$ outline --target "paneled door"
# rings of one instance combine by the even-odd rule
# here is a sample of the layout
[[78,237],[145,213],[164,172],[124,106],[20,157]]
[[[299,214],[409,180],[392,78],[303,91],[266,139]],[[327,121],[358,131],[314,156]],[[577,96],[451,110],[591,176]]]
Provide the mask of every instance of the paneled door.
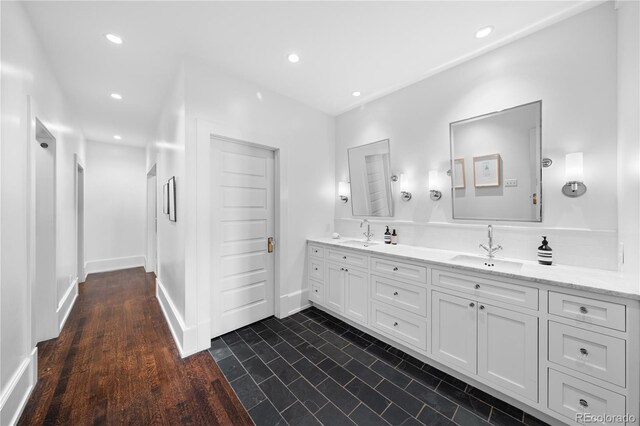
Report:
[[213,186],[212,208],[218,209],[216,216],[220,222],[211,224],[217,229],[218,240],[214,240],[212,254],[220,258],[211,263],[221,269],[211,276],[219,277],[212,284],[220,286],[212,292],[213,297],[221,300],[213,300],[213,307],[219,309],[219,315],[212,315],[213,320],[220,319],[221,323],[214,328],[222,334],[274,315],[274,271],[275,267],[274,240],[274,225],[275,211],[274,182],[275,166],[274,151],[225,140],[216,142],[219,149],[213,153],[221,157],[215,162],[220,168],[215,175],[218,181]]

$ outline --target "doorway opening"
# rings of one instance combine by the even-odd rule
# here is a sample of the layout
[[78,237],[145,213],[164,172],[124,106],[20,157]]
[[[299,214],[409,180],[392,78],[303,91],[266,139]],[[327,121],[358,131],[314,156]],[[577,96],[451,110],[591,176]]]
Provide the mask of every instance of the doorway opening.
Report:
[[157,192],[158,191],[157,184],[156,165],[154,164],[147,174],[147,239],[146,272],[153,272],[158,276],[157,243],[157,209],[158,211],[157,201],[158,197]]
[[84,250],[84,184],[85,186],[84,175],[85,169],[78,161],[76,156],[76,217],[77,269],[78,284],[84,282],[86,278],[85,273]]

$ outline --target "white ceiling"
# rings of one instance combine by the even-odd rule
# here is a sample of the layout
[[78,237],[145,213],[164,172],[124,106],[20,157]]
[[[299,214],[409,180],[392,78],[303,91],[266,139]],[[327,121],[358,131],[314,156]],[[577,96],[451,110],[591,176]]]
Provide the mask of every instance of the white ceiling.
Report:
[[[434,1],[412,2],[385,1],[371,2],[184,2],[49,1],[24,3],[57,76],[88,140],[114,142],[113,134],[122,134],[124,144],[143,146],[152,139],[160,106],[183,55],[192,56],[214,63],[249,80],[330,114],[335,115],[423,78],[447,67],[593,6],[602,1]],[[487,25],[495,26],[494,32],[487,38],[475,39],[475,30]],[[123,36],[123,45],[110,44],[103,35],[109,32]],[[302,60],[296,64],[288,63],[287,56],[290,52],[297,52]],[[124,100],[115,102],[108,95],[113,92],[122,93]],[[363,92],[359,99],[350,95],[355,90]]]

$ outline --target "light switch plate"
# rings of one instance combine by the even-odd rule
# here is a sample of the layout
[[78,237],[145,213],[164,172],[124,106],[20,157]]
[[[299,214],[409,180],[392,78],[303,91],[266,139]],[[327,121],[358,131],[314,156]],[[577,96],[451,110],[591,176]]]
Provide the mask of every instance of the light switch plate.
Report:
[[505,179],[504,184],[505,187],[517,187],[518,185],[517,179]]

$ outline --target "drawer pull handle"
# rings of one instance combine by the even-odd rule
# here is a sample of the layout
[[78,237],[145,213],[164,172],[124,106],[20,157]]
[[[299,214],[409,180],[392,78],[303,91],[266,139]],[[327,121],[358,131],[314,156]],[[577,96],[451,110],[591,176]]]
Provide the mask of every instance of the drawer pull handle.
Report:
[[475,289],[480,289],[480,284],[475,284]]
[[480,305],[479,308],[480,310],[484,310],[485,308],[485,306],[484,305]]
[[476,304],[472,302],[468,305],[471,307],[474,307],[475,305]]
[[348,258],[345,256],[343,256],[342,259],[345,260]]
[[394,327],[397,327],[398,326],[398,322],[394,322]]
[[582,306],[580,307],[580,311],[582,314],[586,314],[588,313],[588,309],[586,307]]
[[584,399],[580,399],[579,401],[580,405],[584,407],[588,407],[588,402]]
[[398,267],[394,267],[393,270],[394,271],[398,271]]
[[588,352],[586,348],[580,348],[580,353],[584,356],[588,356]]
[[394,296],[398,296],[399,293],[396,291],[392,294],[394,294]]

